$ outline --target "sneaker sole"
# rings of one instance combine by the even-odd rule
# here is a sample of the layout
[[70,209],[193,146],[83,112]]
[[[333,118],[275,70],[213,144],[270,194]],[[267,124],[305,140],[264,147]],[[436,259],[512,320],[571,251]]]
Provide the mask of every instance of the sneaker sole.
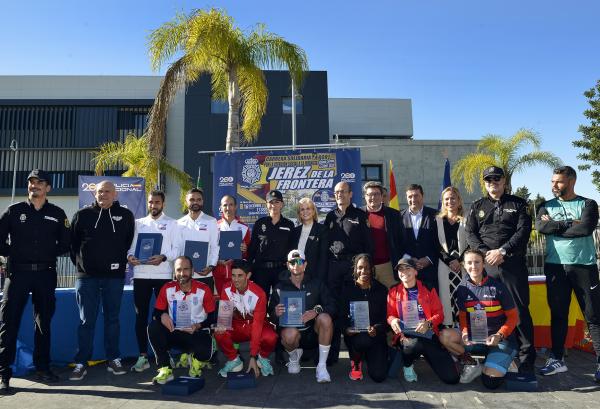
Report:
[[70,377],[69,378],[70,381],[80,381],[84,379],[87,374],[87,372],[88,371],[84,370],[83,374],[79,377],[78,378]]
[[331,379],[317,379],[317,383],[330,383],[331,381]]
[[358,381],[363,379],[362,375],[361,377],[359,377],[355,378],[350,375],[349,374],[349,379],[353,380],[354,381]]
[[166,384],[166,383],[171,381],[175,379],[173,378],[175,377],[171,376],[170,377],[164,380],[153,380],[153,384],[157,384],[162,385]]
[[117,371],[112,368],[108,367],[107,370],[109,372],[113,373],[113,374],[118,376],[119,375],[123,375],[127,373],[128,372],[124,370],[118,371]]
[[148,369],[150,369],[150,365],[148,363],[141,368],[132,367],[131,370],[139,373],[144,371]]

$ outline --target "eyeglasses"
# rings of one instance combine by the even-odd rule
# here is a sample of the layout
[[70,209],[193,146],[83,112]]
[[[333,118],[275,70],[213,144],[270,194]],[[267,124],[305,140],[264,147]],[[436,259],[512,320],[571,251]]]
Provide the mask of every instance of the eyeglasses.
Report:
[[304,260],[300,258],[296,258],[294,259],[293,259],[288,262],[291,266],[295,266],[296,265],[300,266],[304,264],[305,260]]
[[497,182],[501,180],[501,177],[497,176],[491,176],[493,177],[488,177],[483,180],[488,183],[492,182]]

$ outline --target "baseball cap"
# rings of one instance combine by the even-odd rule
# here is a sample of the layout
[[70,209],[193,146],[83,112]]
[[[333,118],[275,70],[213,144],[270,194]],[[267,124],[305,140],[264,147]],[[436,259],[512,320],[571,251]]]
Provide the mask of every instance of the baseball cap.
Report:
[[404,258],[399,260],[394,269],[397,270],[398,270],[399,267],[404,266],[409,266],[415,269],[417,268],[414,260],[409,258]]
[[290,261],[294,259],[300,258],[304,260],[305,260],[305,256],[303,252],[301,250],[295,249],[293,250],[292,250],[288,253],[287,260]]
[[48,173],[43,170],[39,169],[33,169],[29,174],[27,178],[28,182],[30,178],[36,178],[42,181],[47,182],[50,186],[51,184],[51,178],[50,178]]
[[492,176],[500,177],[504,177],[505,175],[503,169],[499,167],[493,166],[486,168],[483,172],[483,179]]
[[283,196],[281,192],[277,190],[270,190],[266,196],[266,201],[269,202],[274,200],[278,200],[283,202]]

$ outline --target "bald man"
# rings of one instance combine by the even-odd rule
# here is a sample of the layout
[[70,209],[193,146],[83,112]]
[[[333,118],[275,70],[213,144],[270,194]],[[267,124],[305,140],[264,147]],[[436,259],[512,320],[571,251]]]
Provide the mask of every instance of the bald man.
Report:
[[96,185],[95,202],[90,206],[80,209],[74,216],[71,226],[71,259],[77,268],[76,297],[79,309],[80,321],[78,329],[78,351],[74,359],[76,366],[68,379],[75,381],[81,381],[86,375],[86,364],[92,357],[94,332],[100,301],[102,301],[104,317],[104,335],[105,357],[108,363],[107,370],[118,376],[127,373],[120,362],[119,339],[119,317],[127,260],[127,256],[134,234],[135,219],[132,213],[116,201],[117,193],[114,184],[108,181],[103,181]]

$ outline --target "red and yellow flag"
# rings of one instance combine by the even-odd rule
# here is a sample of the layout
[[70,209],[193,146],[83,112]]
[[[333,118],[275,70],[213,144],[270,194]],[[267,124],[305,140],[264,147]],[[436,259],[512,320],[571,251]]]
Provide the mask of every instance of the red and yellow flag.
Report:
[[393,170],[393,165],[391,159],[389,162],[390,165],[389,170],[390,174],[389,175],[390,188],[389,189],[389,207],[398,210],[400,210],[399,202],[396,188],[396,184],[394,175]]

